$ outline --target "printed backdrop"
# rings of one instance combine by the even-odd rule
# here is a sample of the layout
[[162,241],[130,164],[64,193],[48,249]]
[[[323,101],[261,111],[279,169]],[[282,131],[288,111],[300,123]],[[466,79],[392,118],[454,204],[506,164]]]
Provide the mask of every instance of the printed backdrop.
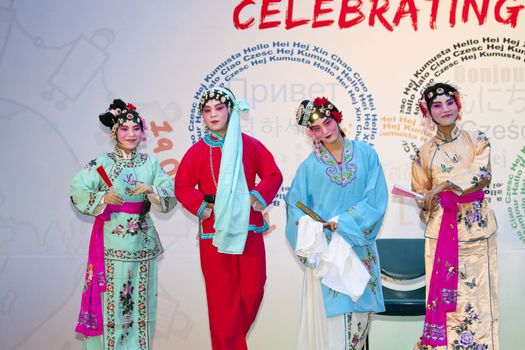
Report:
[[[325,95],[344,112],[343,128],[348,136],[376,146],[389,184],[410,184],[410,155],[434,133],[418,116],[417,100],[424,85],[439,80],[459,85],[464,101],[462,127],[482,130],[492,139],[493,182],[486,192],[498,218],[502,350],[520,349],[522,327],[525,254],[525,68],[525,0],[320,0],[168,1],[60,1],[0,0],[0,213],[0,349],[81,349],[80,338],[74,334],[92,218],[79,215],[70,204],[68,192],[72,176],[95,156],[114,148],[107,131],[97,120],[114,97],[134,103],[149,122],[148,140],[140,148],[156,156],[172,177],[184,152],[204,134],[203,124],[196,107],[201,92],[212,86],[225,85],[250,102],[251,111],[242,118],[243,131],[258,138],[272,151],[284,175],[284,183],[267,214],[273,229],[266,237],[268,276],[265,298],[249,342],[251,349],[295,350],[300,314],[302,271],[284,238],[285,208],[283,197],[293,178],[295,169],[311,150],[311,144],[295,123],[295,110],[302,99]],[[165,249],[159,268],[159,299],[155,349],[210,349],[204,286],[199,263],[195,219],[180,206],[168,215],[153,214]],[[370,339],[372,348],[386,350],[411,349],[422,329],[422,317],[394,318],[375,316]],[[422,238],[423,232],[413,201],[391,197],[380,237]]]

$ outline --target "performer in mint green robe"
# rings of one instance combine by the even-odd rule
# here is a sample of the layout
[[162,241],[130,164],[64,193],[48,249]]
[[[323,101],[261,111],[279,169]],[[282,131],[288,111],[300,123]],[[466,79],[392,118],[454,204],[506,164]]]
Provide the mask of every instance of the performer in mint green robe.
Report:
[[[160,166],[158,161],[147,154],[137,152],[136,148],[142,139],[145,122],[134,109],[133,105],[127,105],[120,100],[115,100],[108,111],[100,116],[101,123],[111,128],[111,134],[117,143],[114,152],[102,155],[88,163],[74,178],[71,185],[71,201],[82,214],[98,217],[109,207],[116,208],[103,223],[103,256],[105,271],[94,271],[93,264],[88,261],[83,297],[89,287],[105,274],[106,283],[105,292],[101,293],[103,321],[97,326],[94,321],[97,315],[81,310],[77,327],[77,332],[87,335],[84,339],[84,349],[151,349],[153,339],[156,314],[157,282],[157,257],[164,252],[149,212],[150,206],[163,213],[170,211],[176,204],[173,179],[168,176]],[[111,192],[97,171],[101,165],[114,186]],[[119,212],[126,205],[142,208],[135,213]]]

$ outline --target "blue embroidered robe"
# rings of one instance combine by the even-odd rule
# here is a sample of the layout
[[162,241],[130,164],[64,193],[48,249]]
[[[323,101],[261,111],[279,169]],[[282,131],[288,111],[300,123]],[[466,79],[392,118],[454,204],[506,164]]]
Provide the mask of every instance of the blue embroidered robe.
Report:
[[[370,145],[362,142],[345,139],[341,163],[340,165],[325,147],[321,146],[319,158],[313,151],[299,167],[285,199],[287,203],[287,218],[286,235],[291,247],[295,249],[297,238],[297,224],[300,217],[306,215],[295,205],[299,200],[326,220],[339,216],[338,231],[345,240],[355,251],[370,273],[371,278],[361,298],[356,302],[346,295],[334,291],[322,285],[325,310],[329,317],[350,312],[381,312],[385,310],[381,284],[379,262],[375,240],[381,225],[388,201],[388,194],[383,171],[376,152]],[[328,236],[331,231],[325,230]]]

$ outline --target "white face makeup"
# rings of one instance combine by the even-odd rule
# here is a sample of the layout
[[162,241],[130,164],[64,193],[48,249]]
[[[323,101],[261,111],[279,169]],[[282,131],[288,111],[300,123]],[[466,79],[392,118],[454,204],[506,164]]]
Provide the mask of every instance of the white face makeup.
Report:
[[228,126],[228,120],[229,112],[227,106],[219,101],[215,100],[209,100],[204,106],[202,110],[202,114],[204,121],[206,125],[210,130],[219,133],[222,137],[225,134]]
[[117,134],[116,132],[117,140],[117,146],[121,149],[127,152],[131,152],[135,150],[138,146],[142,138],[143,132],[141,129],[140,125],[136,123],[131,120],[129,120],[117,127]]
[[319,118],[311,125],[310,129],[315,138],[322,142],[326,144],[330,144],[336,142],[340,136],[340,132],[337,121],[332,118]]
[[459,113],[459,109],[454,98],[450,96],[444,95],[438,95],[432,102],[431,106],[429,106],[431,115],[436,123],[442,126],[448,126],[452,125],[456,122]]

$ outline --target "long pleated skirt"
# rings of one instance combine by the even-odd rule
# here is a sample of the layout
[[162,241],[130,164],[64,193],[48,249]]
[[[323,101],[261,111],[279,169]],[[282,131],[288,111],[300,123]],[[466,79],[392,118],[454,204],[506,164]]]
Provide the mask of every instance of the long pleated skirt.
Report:
[[[480,350],[499,350],[499,325],[498,280],[496,233],[490,237],[472,242],[459,242],[459,274],[457,308],[455,312],[447,314],[447,337],[448,345],[439,347],[422,347],[419,341],[414,349],[429,350],[461,350],[465,349]],[[432,270],[437,240],[426,238],[425,257],[426,271],[431,272]],[[427,273],[427,294],[430,281],[431,273]]]
[[84,340],[84,350],[150,350],[152,346],[155,325],[157,297],[157,258],[145,261],[127,262],[112,260],[106,260],[106,268],[107,290],[103,295],[104,321],[104,336],[89,337]]

